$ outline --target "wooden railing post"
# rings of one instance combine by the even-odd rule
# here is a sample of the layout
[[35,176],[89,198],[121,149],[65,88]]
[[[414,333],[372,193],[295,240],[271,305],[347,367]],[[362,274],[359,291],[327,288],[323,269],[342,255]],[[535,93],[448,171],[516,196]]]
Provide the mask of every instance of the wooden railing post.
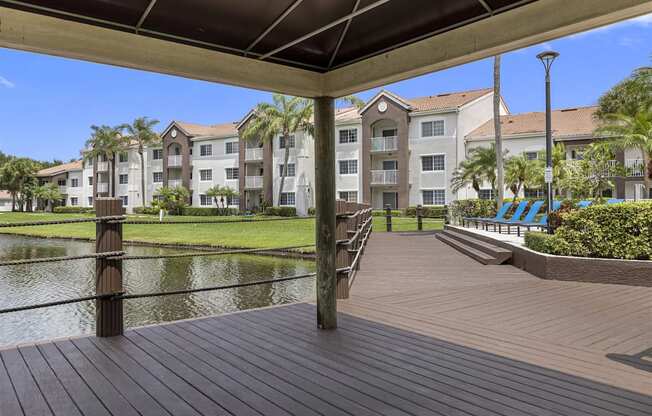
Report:
[[417,225],[417,229],[418,231],[422,231],[423,227],[422,222],[422,207],[421,205],[417,205],[416,210]]
[[[336,254],[336,269],[348,268],[350,264],[350,259],[348,251],[349,245],[347,241],[350,237],[348,231],[348,227],[349,219],[347,215],[347,202],[342,200],[336,200],[336,239],[337,243]],[[349,283],[348,281],[349,271],[337,271],[337,278],[336,299],[345,299],[349,297]]]
[[387,232],[391,232],[392,230],[392,215],[391,208],[389,204],[387,204],[386,206],[385,204],[386,218],[386,230]]
[[[96,300],[96,336],[101,337],[115,336],[123,334],[124,329],[123,308],[123,301],[109,298]],[[96,295],[119,293],[123,291],[122,260],[105,258],[97,258],[96,263]],[[101,221],[96,223],[96,253],[122,251],[122,223]],[[122,200],[118,198],[95,198],[96,217],[123,215]]]

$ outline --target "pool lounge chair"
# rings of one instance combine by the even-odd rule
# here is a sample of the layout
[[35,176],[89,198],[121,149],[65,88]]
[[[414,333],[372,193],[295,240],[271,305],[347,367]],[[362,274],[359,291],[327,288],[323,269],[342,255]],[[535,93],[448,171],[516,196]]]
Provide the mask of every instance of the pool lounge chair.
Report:
[[609,204],[616,204],[621,203],[626,201],[624,199],[612,198],[610,199],[608,199],[606,203]]
[[485,230],[488,230],[489,225],[493,225],[494,231],[496,231],[497,224],[500,227],[507,222],[512,222],[521,221],[523,214],[529,203],[529,201],[525,200],[520,202],[519,203],[510,219],[490,219],[485,221],[481,221],[483,224]]
[[577,207],[581,209],[584,208],[588,207],[588,206],[592,205],[593,201],[591,200],[583,200],[579,202],[578,201]]
[[477,229],[478,224],[490,220],[498,220],[503,219],[505,215],[513,203],[507,202],[503,204],[503,205],[493,218],[483,217],[466,217],[462,218],[462,223],[463,227],[470,223],[475,223]]
[[539,212],[541,208],[544,204],[544,200],[539,200],[533,202],[528,211],[522,219],[516,219],[513,217],[512,219],[499,222],[497,222],[498,226],[498,232],[502,234],[502,226],[505,225],[507,226],[507,234],[511,234],[511,225],[517,225],[520,223],[524,223],[533,222],[536,216]]
[[[533,228],[548,229],[548,216],[545,212],[538,222],[527,222],[525,221],[517,223],[517,235],[520,236],[520,228],[523,227],[529,231]],[[553,202],[551,211],[554,212],[558,210],[561,206],[561,201],[554,200]]]

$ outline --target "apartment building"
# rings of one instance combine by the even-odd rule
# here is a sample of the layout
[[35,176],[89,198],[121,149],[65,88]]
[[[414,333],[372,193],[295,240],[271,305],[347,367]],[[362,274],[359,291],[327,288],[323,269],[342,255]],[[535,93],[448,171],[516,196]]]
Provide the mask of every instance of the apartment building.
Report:
[[[587,107],[571,108],[552,111],[553,141],[557,143],[563,143],[566,150],[566,159],[570,161],[581,159],[586,146],[600,138],[594,136],[594,132],[598,126],[594,115],[598,107],[592,106]],[[527,113],[501,116],[501,130],[503,141],[503,146],[508,152],[508,156],[512,155],[525,154],[528,158],[536,159],[538,152],[545,152],[545,112],[531,112]],[[644,171],[642,154],[634,149],[628,149],[622,152],[618,152],[614,160],[609,162],[611,166],[619,165],[625,167],[625,176],[613,177],[614,189],[606,191],[605,195],[619,198],[636,199],[646,198],[643,180]],[[466,152],[475,147],[482,146],[488,146],[495,141],[495,136],[493,120],[489,120],[466,136],[465,140]],[[537,197],[543,196],[543,190],[537,189],[525,189],[520,196]],[[466,188],[460,198],[475,197],[475,191]],[[485,189],[481,190],[482,197],[489,197],[491,191],[487,185]],[[507,196],[513,195],[507,191]]]
[[[72,162],[43,169],[37,172],[37,177],[39,185],[50,183],[56,184],[62,197],[58,204],[65,206],[84,206],[84,200],[87,196],[92,195],[92,191],[89,193],[83,178],[83,165],[81,161]],[[35,205],[35,209],[43,209],[44,207]]]

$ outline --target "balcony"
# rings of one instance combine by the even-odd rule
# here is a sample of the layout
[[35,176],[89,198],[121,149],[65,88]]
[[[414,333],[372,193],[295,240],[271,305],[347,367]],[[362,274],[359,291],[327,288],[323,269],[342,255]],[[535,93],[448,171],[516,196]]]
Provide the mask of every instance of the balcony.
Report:
[[67,186],[63,185],[61,185],[57,188],[59,188],[59,192],[62,194],[67,194]]
[[370,151],[373,153],[390,152],[398,150],[398,136],[390,136],[386,137],[371,137],[371,147]]
[[183,186],[183,182],[182,179],[171,179],[169,180],[168,181],[168,185],[166,185],[170,188],[174,188]]
[[247,148],[245,151],[245,161],[262,161],[263,159],[263,148]]
[[108,166],[109,162],[107,161],[97,162],[97,172],[107,172],[108,170]]
[[263,176],[246,176],[245,179],[245,188],[250,189],[261,189],[263,186]]
[[371,185],[398,185],[398,170],[371,170]]
[[98,182],[96,185],[96,192],[101,193],[107,193],[109,189],[109,185],[108,182]]
[[182,165],[182,155],[169,155],[168,158],[168,167],[181,167]]
[[625,167],[628,177],[643,177],[645,172],[644,163],[643,159],[626,159],[625,162]]

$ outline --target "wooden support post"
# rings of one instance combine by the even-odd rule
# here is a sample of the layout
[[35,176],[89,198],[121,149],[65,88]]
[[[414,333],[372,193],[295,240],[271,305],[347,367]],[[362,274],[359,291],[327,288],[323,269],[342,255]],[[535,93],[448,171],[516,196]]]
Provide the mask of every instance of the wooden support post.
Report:
[[387,232],[391,232],[392,230],[392,214],[390,205],[389,204],[385,206],[386,216],[386,230]]
[[[349,267],[350,263],[348,250],[349,246],[346,242],[350,237],[348,231],[348,226],[349,218],[342,215],[347,214],[347,203],[342,200],[336,200],[336,240],[338,240],[336,248],[336,265],[337,269],[345,268]],[[349,295],[349,271],[343,272],[341,271],[337,273],[337,284],[336,295],[337,299],[346,299]]]
[[[108,298],[96,300],[96,336],[101,337],[115,336],[123,334],[124,329],[123,308],[123,301]],[[96,295],[119,293],[123,291],[122,260],[115,259],[97,258],[96,263]],[[97,222],[96,227],[96,253],[122,251],[122,223]],[[123,210],[121,198],[96,198],[94,205],[97,217],[123,215]]]
[[334,100],[330,97],[317,97],[315,101],[314,109],[315,131],[315,189],[316,211],[316,262],[317,276],[316,280],[317,322],[319,329],[333,329],[337,327],[337,312],[336,289],[337,284],[336,265],[336,218],[335,187],[335,145],[334,122]]
[[418,231],[422,231],[423,227],[422,222],[422,207],[421,205],[417,205],[416,210],[417,225],[417,229]]

